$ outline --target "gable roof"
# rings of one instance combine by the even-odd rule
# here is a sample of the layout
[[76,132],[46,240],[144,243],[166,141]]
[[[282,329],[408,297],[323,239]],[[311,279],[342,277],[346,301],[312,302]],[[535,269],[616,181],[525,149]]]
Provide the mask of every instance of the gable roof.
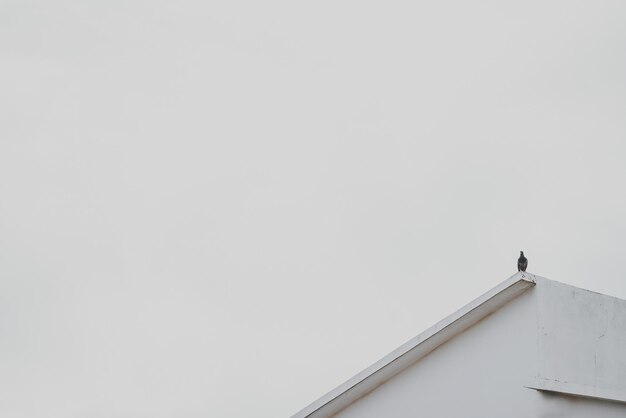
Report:
[[536,283],[536,276],[523,272],[518,272],[489,291],[474,300],[390,353],[386,356],[295,414],[291,418],[321,418],[330,416],[367,394],[406,368],[431,352],[441,345],[478,322],[521,294]]

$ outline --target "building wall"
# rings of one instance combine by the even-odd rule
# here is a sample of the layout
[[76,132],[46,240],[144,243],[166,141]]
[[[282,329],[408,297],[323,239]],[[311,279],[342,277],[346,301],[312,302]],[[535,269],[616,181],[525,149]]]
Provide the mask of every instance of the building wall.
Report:
[[538,365],[537,386],[582,395],[594,396],[622,401],[626,402],[626,301],[549,280],[538,278],[536,289],[538,301],[539,329],[537,334],[538,342]]
[[[542,278],[537,278],[536,292],[538,317],[537,348],[537,375],[533,387],[546,388],[554,392],[542,392],[540,418],[581,418],[594,417],[609,418],[626,417],[626,339],[626,301]],[[593,399],[588,396],[600,398],[604,399]]]
[[537,277],[537,285],[461,334],[457,336],[365,396],[333,416],[340,418],[418,417],[463,418],[566,418],[626,418],[626,301]]
[[496,312],[446,343],[412,366],[335,415],[341,418],[420,417],[459,418],[525,418],[537,416],[542,398],[541,392],[525,388],[524,384],[536,374],[537,326],[535,289],[531,289]]
[[622,403],[570,396],[557,393],[541,392],[541,411],[539,415],[540,418],[622,418],[626,417],[626,405]]

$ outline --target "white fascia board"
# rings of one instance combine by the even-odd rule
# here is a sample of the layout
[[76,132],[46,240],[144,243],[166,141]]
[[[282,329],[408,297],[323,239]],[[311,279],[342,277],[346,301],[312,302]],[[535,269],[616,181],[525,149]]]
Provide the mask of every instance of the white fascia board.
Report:
[[431,352],[441,345],[478,322],[524,292],[536,283],[534,275],[523,272],[518,272],[492,289],[404,344],[383,358],[297,413],[291,418],[326,418],[339,411],[370,392],[406,368]]

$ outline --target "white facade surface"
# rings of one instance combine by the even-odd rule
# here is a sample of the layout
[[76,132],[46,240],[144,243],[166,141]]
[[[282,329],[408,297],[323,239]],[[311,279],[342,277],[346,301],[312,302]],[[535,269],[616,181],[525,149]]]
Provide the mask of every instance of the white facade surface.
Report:
[[566,396],[562,394],[546,392],[542,393],[541,408],[540,415],[530,415],[542,418],[626,418],[626,405],[622,403],[582,397]]
[[367,369],[296,414],[293,418],[355,418],[432,416],[441,417],[493,418],[626,417],[626,301],[577,288],[526,273],[518,273],[493,289],[399,348]]
[[626,402],[626,301],[592,292],[545,279],[537,278],[538,284],[536,291],[538,301],[539,329],[537,334],[538,346],[538,375],[533,387],[587,396],[618,400]]

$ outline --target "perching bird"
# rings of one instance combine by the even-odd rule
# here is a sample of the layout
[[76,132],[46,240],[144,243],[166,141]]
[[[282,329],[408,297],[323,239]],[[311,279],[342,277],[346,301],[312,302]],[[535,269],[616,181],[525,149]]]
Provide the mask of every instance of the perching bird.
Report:
[[520,256],[518,260],[517,267],[518,265],[518,271],[522,271],[525,272],[528,264],[528,260],[527,259],[524,255],[523,251],[520,251]]

